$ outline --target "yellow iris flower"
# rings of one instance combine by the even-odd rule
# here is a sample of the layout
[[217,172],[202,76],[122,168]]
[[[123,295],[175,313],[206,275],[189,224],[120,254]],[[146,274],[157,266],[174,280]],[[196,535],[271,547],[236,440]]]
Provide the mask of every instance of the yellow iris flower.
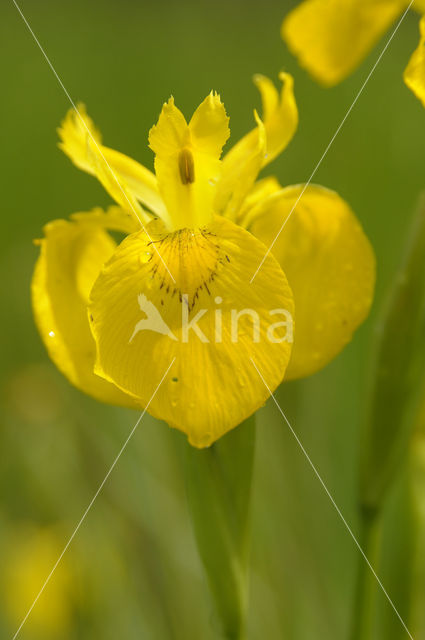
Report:
[[[326,86],[334,86],[347,77],[359,64],[377,42],[410,4],[410,0],[304,0],[291,11],[282,23],[281,33],[291,52],[298,58],[299,62],[317,81]],[[425,13],[425,0],[416,0],[412,7],[421,13]],[[422,79],[422,96],[425,96],[424,83]]]
[[[52,360],[74,385],[101,401],[132,407],[149,407],[150,414],[185,432],[194,446],[207,446],[252,414],[265,402],[269,394],[252,361],[273,391],[286,375],[287,379],[308,375],[320,369],[341,350],[367,315],[373,298],[375,267],[373,249],[349,207],[336,193],[311,184],[289,218],[303,185],[284,188],[272,177],[256,181],[260,171],[288,145],[299,123],[291,76],[281,73],[282,89],[280,94],[269,79],[258,75],[255,80],[262,97],[263,121],[255,113],[256,127],[219,159],[229,135],[228,118],[218,95],[211,93],[196,110],[188,124],[172,98],[163,106],[158,123],[150,130],[149,143],[155,154],[155,175],[135,161],[103,145],[99,133],[82,106],[69,112],[59,131],[61,147],[77,167],[97,177],[119,206],[72,215],[70,221],[56,220],[46,225],[32,284],[32,297],[36,322]],[[283,333],[285,329],[270,312],[279,309],[294,315],[296,325],[294,345]],[[184,340],[183,314],[190,323],[200,316],[196,329]],[[161,322],[155,331],[140,327],[151,313]],[[108,231],[118,231],[128,234],[118,247]],[[286,217],[288,222],[273,247],[273,254],[266,252]],[[228,327],[237,309],[237,340]],[[259,338],[253,340],[253,326],[258,322]],[[156,393],[157,384],[173,362]],[[255,279],[251,278],[266,254]]]

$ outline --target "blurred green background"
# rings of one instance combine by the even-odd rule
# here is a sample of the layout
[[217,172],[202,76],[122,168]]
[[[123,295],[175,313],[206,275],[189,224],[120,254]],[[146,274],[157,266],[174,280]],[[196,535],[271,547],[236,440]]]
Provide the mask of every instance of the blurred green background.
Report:
[[[76,170],[57,148],[56,128],[70,105],[11,1],[5,0],[0,8],[2,175],[1,323],[0,530],[0,638],[11,638],[136,420],[137,413],[100,405],[72,388],[49,361],[31,318],[29,287],[37,250],[32,244],[47,221],[110,202],[98,182]],[[323,90],[309,79],[288,53],[279,35],[280,20],[295,3],[272,0],[220,0],[142,1],[119,0],[21,1],[21,7],[73,99],[84,101],[108,144],[153,167],[153,155],[147,147],[147,133],[171,93],[187,117],[211,89],[219,91],[229,113],[233,142],[251,128],[259,98],[250,78],[257,71],[276,79],[281,68],[293,72],[300,115],[299,131],[286,152],[267,169],[285,185],[306,181],[378,55],[377,48],[353,76],[335,89]],[[19,636],[28,640],[121,639],[207,640],[217,637],[217,625],[189,523],[182,473],[175,445],[176,435],[164,425],[146,416]],[[418,18],[412,12],[404,22],[313,181],[337,190],[353,207],[375,247],[378,265],[377,295],[372,315],[342,354],[319,375],[281,387],[277,397],[349,523],[357,528],[355,500],[360,427],[365,413],[365,396],[376,318],[399,262],[409,222],[420,190],[425,187],[425,110],[402,83],[402,72],[418,40]],[[254,488],[251,591],[249,639],[346,639],[359,553],[276,408],[270,403],[260,412]],[[403,538],[405,495],[401,477],[387,506],[383,559],[378,573],[397,604],[403,600],[406,551]],[[376,638],[407,638],[385,598],[380,594]],[[425,629],[416,630],[415,640],[425,637]]]

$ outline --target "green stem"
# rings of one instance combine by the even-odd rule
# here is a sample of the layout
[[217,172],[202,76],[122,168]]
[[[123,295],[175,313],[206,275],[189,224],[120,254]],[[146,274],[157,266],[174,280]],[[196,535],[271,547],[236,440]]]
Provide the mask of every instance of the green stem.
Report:
[[[364,558],[360,554],[359,562],[352,623],[351,640],[371,640],[375,638],[374,628],[375,622],[377,583],[376,579]],[[362,510],[362,529],[359,542],[362,549],[374,570],[376,570],[379,562],[381,543],[381,519],[378,511]]]
[[248,561],[249,555],[251,487],[254,454],[255,434],[255,418],[251,417],[207,449],[197,450],[187,444],[185,460],[186,483],[190,514],[198,549],[207,577],[211,593],[221,625],[224,638],[228,640],[245,640],[248,591]]

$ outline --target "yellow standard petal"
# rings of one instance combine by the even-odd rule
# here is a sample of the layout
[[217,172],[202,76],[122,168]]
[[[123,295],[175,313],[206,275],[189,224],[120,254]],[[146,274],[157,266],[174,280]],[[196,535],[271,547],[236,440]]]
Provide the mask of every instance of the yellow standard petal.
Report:
[[155,168],[160,191],[168,211],[168,217],[165,221],[168,230],[175,230],[186,227],[195,228],[207,224],[213,217],[213,201],[216,184],[221,172],[220,158],[222,149],[229,135],[228,118],[218,95],[211,93],[198,108],[188,125],[180,110],[176,107],[172,98],[164,105],[157,124],[149,132],[149,144],[155,155]]
[[313,185],[307,188],[292,214],[288,217],[303,189],[301,185],[286,188],[271,196],[252,212],[251,231],[268,246],[272,244],[283,223],[288,220],[272,249],[286,274],[294,295],[296,331],[292,355],[286,375],[288,379],[307,376],[320,369],[336,356],[351,339],[354,331],[368,315],[373,297],[375,278],[375,259],[373,250],[358,221],[345,201],[335,192]]
[[[156,221],[148,226],[149,237],[142,231],[127,237],[107,264],[92,289],[90,309],[93,333],[98,347],[97,372],[137,398],[155,416],[187,434],[191,443],[198,447],[207,446],[248,417],[266,401],[268,393],[252,362],[252,358],[272,390],[282,381],[290,355],[292,326],[289,318],[293,312],[292,294],[283,272],[274,258],[269,256],[254,284],[249,283],[253,265],[263,257],[266,248],[249,233],[226,219],[216,216],[208,227],[195,231],[184,229],[168,235]],[[155,242],[159,252],[176,279],[174,284],[148,238]],[[156,387],[174,359],[173,366],[155,394]]]
[[282,36],[291,51],[314,78],[325,86],[333,86],[340,82],[354,70],[405,8],[406,4],[405,0],[304,0],[289,13],[282,25]]
[[45,226],[43,239],[39,241],[41,251],[35,267],[32,283],[32,303],[36,324],[51,359],[73,385],[100,401],[131,407],[138,406],[134,400],[110,383],[94,374],[95,344],[90,330],[87,312],[87,303],[90,290],[104,263],[113,254],[116,244],[103,228],[108,225],[108,219],[113,218],[113,228],[117,229],[118,213],[103,214],[107,220],[102,220],[102,214],[98,210],[86,214],[88,219],[84,219],[84,214],[76,214],[74,223],[58,219]]
[[404,74],[404,80],[406,84],[421,102],[425,107],[425,16],[423,16],[420,21],[420,41],[418,46],[412,55]]
[[164,205],[160,196],[155,175],[139,163],[125,155],[103,145],[100,133],[87,113],[84,104],[77,104],[77,112],[73,109],[69,110],[58,131],[61,142],[59,146],[77,167],[88,173],[97,177],[108,192],[120,205],[127,209],[135,209],[138,215],[145,221],[145,215],[142,208],[138,204],[138,200],[154,213],[160,217],[164,215]]
[[236,220],[240,209],[247,194],[251,191],[260,170],[284,150],[291,140],[298,126],[298,112],[293,91],[293,78],[289,74],[281,72],[279,77],[283,84],[280,95],[271,80],[264,76],[258,75],[254,76],[254,81],[261,94],[262,102],[262,120],[254,113],[258,126],[242,138],[237,144],[233,146],[223,159],[223,166],[222,177],[218,185],[216,197],[216,209],[231,219]]

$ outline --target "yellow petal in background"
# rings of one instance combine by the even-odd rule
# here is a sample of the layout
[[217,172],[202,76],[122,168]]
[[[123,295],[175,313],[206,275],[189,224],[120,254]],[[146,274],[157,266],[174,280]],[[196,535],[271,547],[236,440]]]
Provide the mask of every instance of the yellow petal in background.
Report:
[[[172,281],[143,230],[126,238],[105,267],[92,289],[90,309],[93,333],[98,347],[97,372],[135,396],[145,407],[174,358],[172,368],[152,400],[149,412],[187,434],[191,443],[198,447],[208,446],[226,432],[236,426],[260,407],[267,398],[267,391],[251,361],[252,357],[272,390],[282,381],[290,355],[291,345],[287,328],[274,324],[283,322],[282,315],[269,313],[278,309],[293,313],[292,295],[284,274],[274,258],[270,255],[254,284],[249,283],[253,265],[263,257],[266,248],[249,233],[226,219],[217,216],[207,228],[193,232],[186,229],[167,235],[157,221],[149,225],[148,232],[177,282]],[[232,312],[240,314],[232,334]]]
[[157,124],[149,132],[149,144],[155,155],[155,168],[161,194],[167,207],[168,217],[165,221],[168,230],[175,230],[186,227],[196,228],[206,224],[213,218],[213,202],[215,187],[221,172],[220,154],[229,135],[228,118],[218,95],[211,93],[196,110],[188,125],[180,110],[176,107],[172,98],[164,105]]
[[109,193],[118,203],[128,209],[135,208],[138,213],[140,208],[132,199],[138,200],[155,214],[161,217],[164,215],[165,208],[160,196],[155,175],[139,163],[127,156],[103,145],[100,133],[87,113],[84,104],[77,104],[77,112],[73,109],[69,110],[58,131],[61,142],[59,146],[77,167],[98,178]]
[[105,261],[110,258],[115,248],[115,243],[100,224],[93,221],[93,216],[100,217],[98,210],[95,214],[88,214],[87,222],[80,218],[74,222],[55,220],[44,227],[45,237],[39,242],[41,251],[35,267],[32,283],[32,305],[37,326],[50,357],[57,367],[68,379],[75,386],[98,400],[114,404],[133,407],[137,406],[134,400],[108,382],[94,374],[95,344],[90,331],[87,313],[87,302],[90,290]]
[[289,13],[282,25],[282,36],[291,52],[298,58],[300,64],[318,81],[326,86],[336,85],[351,73],[362,61],[377,42],[406,7],[405,0],[304,0]]
[[253,215],[252,232],[269,247],[287,218],[287,222],[272,249],[286,274],[294,295],[296,332],[291,360],[286,375],[288,379],[307,376],[319,370],[335,357],[351,339],[354,331],[367,317],[372,302],[375,282],[375,259],[373,250],[358,221],[345,201],[332,191],[313,185],[307,188],[292,214],[288,217],[303,189],[302,185],[283,189],[258,206]]
[[[424,13],[425,11],[425,0],[415,0],[411,8],[415,10],[419,13]],[[410,0],[405,0],[405,4],[407,8],[410,4]]]
[[257,127],[251,131],[232,147],[223,159],[222,177],[218,185],[216,197],[216,210],[232,220],[237,220],[241,207],[246,196],[250,192],[261,169],[270,162],[286,148],[293,136],[298,125],[298,112],[293,91],[293,78],[288,74],[280,72],[279,77],[283,84],[280,95],[271,80],[261,75],[255,75],[254,81],[261,94],[262,102],[262,120],[254,113],[257,123]]
[[412,55],[404,74],[404,80],[406,84],[421,102],[425,107],[425,16],[421,18],[420,25],[420,41],[418,46]]

